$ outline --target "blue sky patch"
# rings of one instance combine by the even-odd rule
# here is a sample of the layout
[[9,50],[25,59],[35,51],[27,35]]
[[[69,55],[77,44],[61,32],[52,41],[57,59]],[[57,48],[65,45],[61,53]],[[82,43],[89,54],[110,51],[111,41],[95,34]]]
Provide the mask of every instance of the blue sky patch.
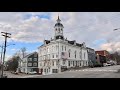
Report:
[[93,42],[93,46],[94,44],[96,46],[97,44],[97,46],[102,44],[106,42],[106,40],[104,39],[98,39],[100,40],[96,40]]
[[50,19],[50,15],[48,14],[44,14],[40,15],[38,14],[34,15],[30,14],[26,14],[23,18],[24,19],[28,19],[32,17],[33,16],[38,16],[39,18],[43,18]]
[[[39,43],[30,43],[18,42],[14,42],[15,45],[11,45],[7,47],[7,52],[5,52],[9,55],[14,55],[12,54],[17,53],[15,52],[21,49],[21,48],[25,47],[27,52],[32,52],[39,49],[37,48],[43,44],[44,43],[37,42]],[[14,49],[14,50],[13,51],[13,49]],[[9,52],[8,53],[8,51],[9,51]]]

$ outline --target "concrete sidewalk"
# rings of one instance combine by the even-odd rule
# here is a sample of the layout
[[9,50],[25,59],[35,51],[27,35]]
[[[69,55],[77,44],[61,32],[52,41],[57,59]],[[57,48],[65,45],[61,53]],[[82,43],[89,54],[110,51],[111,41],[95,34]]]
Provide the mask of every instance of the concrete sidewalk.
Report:
[[30,78],[42,76],[43,75],[27,75],[29,76],[18,77],[21,78]]

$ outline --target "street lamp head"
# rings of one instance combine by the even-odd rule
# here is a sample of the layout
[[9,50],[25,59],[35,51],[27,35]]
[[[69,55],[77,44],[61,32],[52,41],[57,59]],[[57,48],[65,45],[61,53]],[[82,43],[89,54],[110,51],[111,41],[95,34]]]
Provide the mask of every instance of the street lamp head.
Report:
[[114,31],[117,30],[119,29],[114,29]]
[[117,28],[112,31],[119,30],[120,28]]
[[6,35],[1,35],[4,36]]

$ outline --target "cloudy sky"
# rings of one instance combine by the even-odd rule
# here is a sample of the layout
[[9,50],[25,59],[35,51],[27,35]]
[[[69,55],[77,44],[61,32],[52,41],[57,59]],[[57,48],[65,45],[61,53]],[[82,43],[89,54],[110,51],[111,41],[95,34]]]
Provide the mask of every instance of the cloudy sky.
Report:
[[[0,32],[4,31],[8,32],[12,34],[10,39],[8,39],[8,45],[12,44],[16,44],[14,46],[12,45],[7,47],[6,59],[12,55],[21,48],[24,47],[26,47],[28,52],[32,52],[37,50],[38,47],[42,44],[44,39],[49,39],[54,36],[54,26],[56,22],[58,15],[59,13],[60,19],[63,21],[61,22],[64,26],[64,37],[70,40],[75,40],[79,43],[85,42],[86,44],[86,46],[93,48],[96,50],[98,50],[105,49],[109,51],[116,50],[120,51],[120,31],[113,31],[113,29],[118,28],[120,28],[120,13],[118,12],[0,12]],[[1,46],[4,41],[4,37],[0,35],[0,44]]]

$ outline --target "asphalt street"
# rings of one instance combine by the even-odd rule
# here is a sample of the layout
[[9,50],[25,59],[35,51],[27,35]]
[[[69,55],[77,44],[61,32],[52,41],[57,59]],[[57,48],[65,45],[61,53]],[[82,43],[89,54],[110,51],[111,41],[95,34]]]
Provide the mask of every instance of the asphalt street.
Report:
[[8,77],[9,78],[120,78],[120,73],[116,72],[118,71],[119,68],[120,70],[120,65],[116,65],[112,66],[102,67],[90,68],[78,70],[72,70],[59,73],[47,75],[33,75],[21,74],[21,73],[17,75],[13,74],[8,71],[4,71],[4,72]]
[[120,73],[117,73],[118,69],[120,69],[120,65],[117,65],[113,66],[101,67],[91,68],[80,70],[73,70],[60,73],[48,75],[45,75],[33,77],[34,78],[120,78]]

